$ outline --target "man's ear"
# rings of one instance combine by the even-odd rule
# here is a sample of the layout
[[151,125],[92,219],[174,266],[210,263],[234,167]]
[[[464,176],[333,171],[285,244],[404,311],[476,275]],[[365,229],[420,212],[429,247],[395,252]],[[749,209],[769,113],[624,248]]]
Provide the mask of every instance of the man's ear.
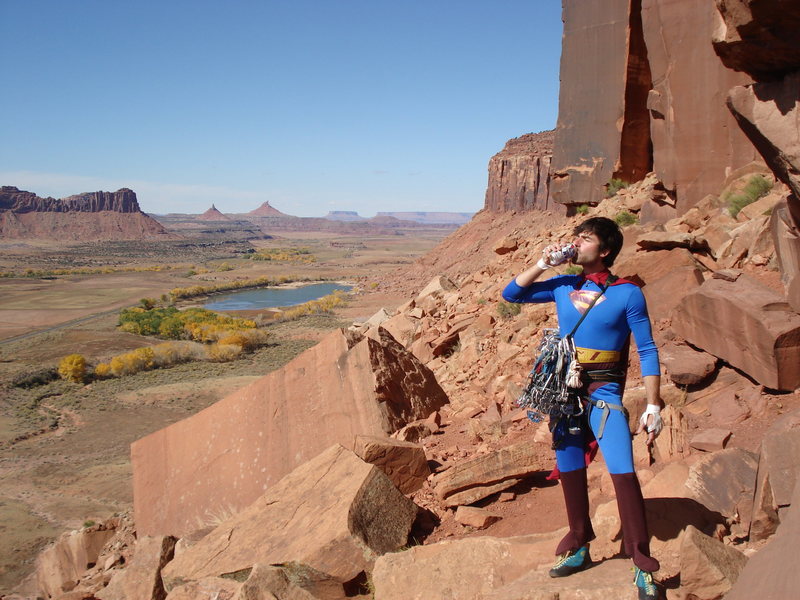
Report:
[[610,249],[605,249],[599,253],[599,257],[602,258],[604,258],[610,254]]

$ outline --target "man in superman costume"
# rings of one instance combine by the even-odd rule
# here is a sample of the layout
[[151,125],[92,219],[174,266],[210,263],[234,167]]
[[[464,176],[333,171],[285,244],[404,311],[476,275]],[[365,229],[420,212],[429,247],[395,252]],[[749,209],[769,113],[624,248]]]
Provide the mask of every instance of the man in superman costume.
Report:
[[[624,388],[629,337],[632,333],[638,349],[648,403],[637,432],[647,431],[649,446],[661,430],[660,367],[644,297],[639,287],[632,282],[611,276],[609,270],[621,249],[623,238],[619,227],[610,219],[595,216],[581,223],[574,231],[577,253],[572,262],[583,267],[583,275],[559,275],[543,281],[538,281],[546,270],[554,266],[552,257],[558,248],[549,246],[543,250],[543,258],[509,283],[502,294],[506,301],[520,303],[555,302],[561,336],[569,333],[596,297],[596,301],[574,334],[579,362],[583,370],[581,394],[586,412],[576,423],[564,418],[552,424],[557,464],[565,500],[569,529],[556,550],[557,562],[550,572],[551,577],[561,577],[583,570],[591,565],[589,543],[595,536],[590,522],[585,452],[592,437],[596,438],[614,484],[622,527],[625,552],[633,558],[636,583],[641,600],[655,600],[659,596],[651,573],[659,569],[659,562],[649,555],[649,538],[641,489],[634,470],[631,433],[621,399]],[[555,253],[557,263],[566,262]]]

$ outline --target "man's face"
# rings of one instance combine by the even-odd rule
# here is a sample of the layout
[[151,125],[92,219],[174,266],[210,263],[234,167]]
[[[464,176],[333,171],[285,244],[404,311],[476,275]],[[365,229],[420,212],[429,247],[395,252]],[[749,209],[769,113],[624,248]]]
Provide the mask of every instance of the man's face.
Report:
[[577,249],[577,253],[573,261],[574,264],[581,265],[589,265],[600,261],[610,252],[607,250],[600,251],[600,240],[594,233],[587,231],[583,231],[578,234],[573,241]]

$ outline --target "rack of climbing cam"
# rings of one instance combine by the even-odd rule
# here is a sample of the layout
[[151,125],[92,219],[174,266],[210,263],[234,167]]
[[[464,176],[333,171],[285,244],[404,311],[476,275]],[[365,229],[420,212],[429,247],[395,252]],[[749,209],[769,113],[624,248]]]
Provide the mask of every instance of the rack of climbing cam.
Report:
[[527,416],[531,421],[540,422],[545,415],[555,417],[581,414],[582,408],[577,391],[567,386],[567,376],[571,362],[575,356],[575,347],[571,335],[561,339],[556,329],[544,329],[535,361],[525,388],[517,401],[517,405],[527,409]]

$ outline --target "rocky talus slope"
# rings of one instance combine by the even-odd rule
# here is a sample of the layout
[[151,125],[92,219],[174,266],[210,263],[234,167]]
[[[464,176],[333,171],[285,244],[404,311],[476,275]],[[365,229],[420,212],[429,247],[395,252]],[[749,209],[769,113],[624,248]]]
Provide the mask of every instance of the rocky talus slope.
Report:
[[[620,556],[620,525],[602,457],[589,468],[597,539],[591,549],[598,566],[582,575],[552,582],[547,576],[555,544],[563,533],[559,490],[543,479],[553,464],[546,424],[532,424],[515,405],[542,328],[556,325],[553,307],[527,304],[515,315],[500,301],[500,290],[549,243],[567,240],[581,218],[531,212],[486,224],[483,212],[410,270],[383,284],[416,289],[399,309],[381,311],[348,333],[337,332],[278,372],[197,415],[137,443],[137,541],[124,526],[120,538],[92,528],[66,535],[39,560],[39,590],[53,598],[214,598],[249,598],[269,592],[278,598],[537,598],[595,598],[631,594],[627,561]],[[771,230],[787,191],[779,182],[770,194],[731,218],[718,197],[710,197],[688,214],[664,225],[625,227],[626,244],[613,271],[643,283],[664,368],[665,428],[652,451],[637,437],[635,451],[653,537],[653,551],[661,561],[668,597],[716,598],[730,591],[752,563],[764,574],[777,569],[760,558],[798,534],[797,504],[792,497],[800,466],[800,316],[787,305]],[[654,174],[590,211],[588,215],[636,214],[654,190]],[[640,414],[644,397],[634,351],[624,400],[633,416]],[[473,247],[482,256],[453,261],[454,250]],[[198,508],[182,512],[180,499],[189,494]],[[181,481],[175,478],[193,468],[204,474]],[[727,183],[734,190],[750,177],[748,173]],[[725,331],[707,329],[722,318]],[[429,404],[441,392],[450,402]],[[96,565],[83,574],[78,566],[85,562]],[[773,575],[770,590],[784,584]],[[246,489],[248,501],[234,504]]]

